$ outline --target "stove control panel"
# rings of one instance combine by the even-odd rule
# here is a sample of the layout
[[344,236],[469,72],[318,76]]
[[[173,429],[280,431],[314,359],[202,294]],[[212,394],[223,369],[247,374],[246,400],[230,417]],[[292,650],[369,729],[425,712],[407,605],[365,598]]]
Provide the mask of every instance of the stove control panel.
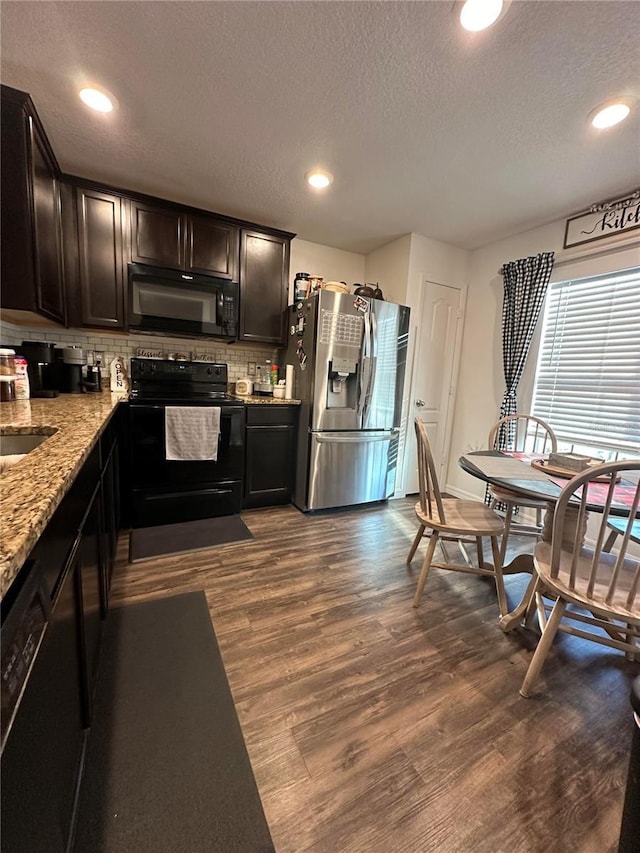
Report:
[[133,396],[139,396],[152,388],[155,396],[164,389],[169,393],[179,389],[187,395],[191,392],[195,394],[210,393],[226,394],[228,378],[228,369],[225,363],[215,363],[139,358],[131,358],[131,379]]

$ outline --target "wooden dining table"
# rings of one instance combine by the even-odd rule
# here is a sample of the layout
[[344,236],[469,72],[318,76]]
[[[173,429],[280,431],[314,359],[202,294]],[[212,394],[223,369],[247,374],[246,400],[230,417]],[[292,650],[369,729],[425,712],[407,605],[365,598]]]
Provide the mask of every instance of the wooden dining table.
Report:
[[[546,501],[547,505],[541,539],[551,542],[555,504],[562,490],[570,480],[570,476],[558,476],[544,471],[539,463],[547,458],[538,454],[532,454],[486,450],[467,453],[459,458],[459,465],[465,472],[489,484],[495,485],[521,496]],[[503,575],[529,572],[532,577],[522,600],[515,608],[500,619],[500,627],[506,632],[520,625],[529,607],[536,581],[532,554],[519,554],[509,563],[503,567]],[[591,482],[588,486],[586,501],[586,511],[580,519],[585,536],[589,512],[603,512],[610,483]],[[622,479],[615,484],[613,501],[608,511],[610,515],[628,517],[632,503],[635,485]],[[565,518],[565,527],[568,541],[572,541],[579,514],[576,500],[575,513],[571,513],[569,505]],[[637,514],[640,518],[640,509]]]

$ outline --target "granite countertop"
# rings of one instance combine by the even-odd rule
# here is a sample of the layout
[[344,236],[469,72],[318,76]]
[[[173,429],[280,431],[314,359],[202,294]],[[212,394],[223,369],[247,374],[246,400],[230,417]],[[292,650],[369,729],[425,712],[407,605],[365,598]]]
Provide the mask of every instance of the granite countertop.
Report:
[[301,401],[296,399],[282,399],[267,395],[266,396],[256,395],[243,396],[233,393],[230,395],[239,400],[248,404],[273,405],[293,405],[297,406],[301,405]]
[[1,526],[0,561],[0,599],[4,595],[76,477],[118,403],[127,399],[124,395],[105,391],[101,393],[65,394],[49,399],[36,399],[0,404],[0,430],[3,435],[31,433],[49,436],[43,443],[15,465],[0,474],[0,510]]

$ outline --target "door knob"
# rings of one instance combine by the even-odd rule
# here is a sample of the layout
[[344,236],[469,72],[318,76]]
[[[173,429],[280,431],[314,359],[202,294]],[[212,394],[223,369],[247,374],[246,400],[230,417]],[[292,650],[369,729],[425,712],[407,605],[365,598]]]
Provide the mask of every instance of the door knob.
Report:
[[416,399],[415,402],[416,407],[424,407],[425,405],[425,401],[420,399]]

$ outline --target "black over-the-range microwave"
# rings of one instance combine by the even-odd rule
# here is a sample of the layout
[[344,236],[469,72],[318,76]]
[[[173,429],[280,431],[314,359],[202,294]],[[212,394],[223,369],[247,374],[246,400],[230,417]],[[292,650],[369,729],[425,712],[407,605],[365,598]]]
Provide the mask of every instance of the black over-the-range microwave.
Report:
[[239,300],[239,287],[237,282],[205,275],[194,274],[172,269],[158,268],[131,262],[128,266],[128,324],[131,331],[192,337],[222,338],[226,340],[235,340],[238,332]]

